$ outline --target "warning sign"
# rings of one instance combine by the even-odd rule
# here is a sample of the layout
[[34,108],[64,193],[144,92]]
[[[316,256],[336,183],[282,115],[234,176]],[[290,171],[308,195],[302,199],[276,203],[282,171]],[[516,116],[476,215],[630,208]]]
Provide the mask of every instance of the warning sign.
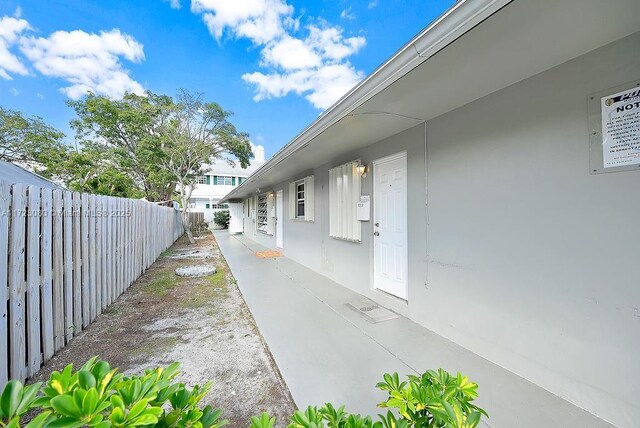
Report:
[[602,139],[604,168],[632,165],[640,164],[640,88],[637,87],[601,98],[602,124]]

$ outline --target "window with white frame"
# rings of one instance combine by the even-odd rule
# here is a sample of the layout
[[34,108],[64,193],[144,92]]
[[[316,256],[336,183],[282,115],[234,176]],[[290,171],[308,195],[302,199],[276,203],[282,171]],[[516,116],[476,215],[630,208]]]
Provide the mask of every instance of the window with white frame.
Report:
[[345,240],[361,242],[361,222],[357,220],[357,204],[360,198],[361,184],[361,175],[357,172],[358,161],[352,161],[329,170],[329,233],[331,237]]
[[213,184],[215,185],[219,185],[234,186],[235,184],[235,177],[227,176],[212,176],[214,177]]
[[289,219],[296,219],[306,221],[314,221],[314,176],[308,176],[303,179],[289,183]]
[[207,184],[207,177],[204,175],[197,177],[196,182],[196,184]]
[[301,180],[295,183],[296,197],[295,195],[296,203],[296,218],[300,218],[305,219],[305,205],[304,180]]

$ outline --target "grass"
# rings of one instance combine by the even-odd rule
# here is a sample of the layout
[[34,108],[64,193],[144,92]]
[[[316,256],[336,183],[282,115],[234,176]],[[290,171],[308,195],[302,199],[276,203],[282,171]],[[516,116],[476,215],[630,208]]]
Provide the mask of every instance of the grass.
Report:
[[[216,274],[206,277],[205,281],[199,282],[193,285],[187,298],[180,303],[181,307],[187,309],[194,309],[206,307],[214,303],[221,293],[226,294],[227,288],[226,276],[224,272],[218,271]],[[216,291],[215,289],[219,288],[222,290]]]
[[177,284],[177,279],[172,272],[162,272],[155,278],[151,281],[145,285],[145,290],[153,295],[161,297],[165,296],[169,290],[173,289]]
[[167,257],[173,254],[173,252],[170,248],[161,252],[161,253],[159,257],[162,258]]

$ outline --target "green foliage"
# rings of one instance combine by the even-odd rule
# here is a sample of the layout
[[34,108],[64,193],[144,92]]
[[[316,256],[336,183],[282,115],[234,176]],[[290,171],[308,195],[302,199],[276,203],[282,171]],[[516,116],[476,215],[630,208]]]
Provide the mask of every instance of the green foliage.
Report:
[[[149,201],[170,201],[177,185],[182,195],[200,173],[203,165],[225,155],[235,156],[243,168],[248,165],[251,151],[248,135],[238,131],[230,121],[231,112],[225,110],[216,103],[203,101],[201,94],[192,94],[184,90],[175,98],[148,92],[144,95],[126,94],[120,101],[91,93],[79,100],[67,102],[75,111],[77,118],[70,122],[85,155],[91,158],[96,171],[102,172],[92,180],[86,179],[81,183],[92,191],[114,193],[123,186],[135,185]],[[185,206],[185,199],[180,201]]]
[[76,134],[76,139],[89,154],[97,154],[99,158],[94,158],[95,164],[100,165],[106,162],[121,173],[131,178],[143,192],[146,198],[153,201],[170,199],[175,184],[170,174],[158,167],[166,156],[163,145],[161,128],[174,109],[174,103],[171,97],[149,93],[144,96],[133,94],[127,94],[120,100],[112,99],[108,97],[91,94],[77,101],[68,101],[69,106],[75,110],[77,118],[70,122]]
[[[124,376],[106,362],[92,358],[76,372],[70,364],[60,372],[54,371],[44,386],[40,383],[25,387],[18,381],[9,382],[0,395],[0,427],[21,428],[76,428],[83,427],[112,428],[131,427],[173,427],[218,428],[226,424],[221,418],[222,412],[208,405],[200,409],[199,404],[211,387],[210,383],[189,389],[183,384],[174,382],[180,364],[175,363],[165,368],[148,369],[140,376]],[[371,417],[347,413],[344,406],[337,408],[329,402],[320,408],[311,406],[293,413],[287,428],[475,428],[487,413],[472,403],[477,396],[477,385],[459,373],[454,376],[440,369],[436,371],[430,370],[419,376],[410,375],[406,381],[400,381],[398,374],[385,374],[377,387],[388,393],[388,399],[378,405],[389,410],[374,421]],[[250,428],[274,428],[276,419],[265,412],[250,419]],[[39,414],[26,425],[21,425],[21,418],[31,409],[40,410]]]
[[51,158],[58,159],[66,148],[62,142],[63,133],[48,125],[39,117],[26,117],[21,112],[0,108],[0,160],[11,162],[17,162],[42,164]]
[[21,427],[20,419],[31,409],[37,409],[41,412],[24,427],[30,428],[45,427],[58,427],[75,428],[84,426],[102,428],[115,427],[174,427],[219,428],[227,422],[220,419],[222,412],[208,405],[200,410],[199,403],[212,385],[196,386],[190,390],[184,384],[172,382],[178,373],[178,362],[165,368],[147,369],[143,375],[130,377],[120,374],[106,362],[92,358],[77,371],[73,372],[73,366],[69,365],[60,372],[54,371],[44,386],[37,384],[26,387],[16,381],[9,382],[0,396],[0,427]]
[[402,419],[407,420],[408,426],[425,427],[472,428],[477,427],[482,415],[488,416],[486,412],[472,403],[477,396],[477,384],[469,381],[468,377],[458,374],[454,376],[440,368],[438,371],[429,370],[420,376],[410,375],[407,381],[400,382],[397,373],[384,375],[384,381],[377,384],[378,388],[389,393],[389,398],[378,406],[385,408],[396,408]]
[[[347,413],[344,406],[337,408],[328,403],[319,408],[310,406],[304,411],[295,411],[287,428],[471,428],[477,427],[482,416],[488,416],[485,411],[471,403],[477,396],[477,385],[461,374],[453,376],[440,368],[437,372],[430,370],[419,376],[409,375],[407,381],[400,381],[397,373],[383,375],[384,381],[377,384],[378,388],[388,393],[388,399],[379,404],[380,407],[394,409],[397,413],[389,409],[385,415],[378,415],[378,421],[374,421],[371,417]],[[251,428],[272,428],[275,420],[266,413],[251,419]]]
[[227,228],[228,228],[230,220],[230,214],[229,210],[222,210],[214,212],[214,216],[213,219],[216,224],[222,227]]

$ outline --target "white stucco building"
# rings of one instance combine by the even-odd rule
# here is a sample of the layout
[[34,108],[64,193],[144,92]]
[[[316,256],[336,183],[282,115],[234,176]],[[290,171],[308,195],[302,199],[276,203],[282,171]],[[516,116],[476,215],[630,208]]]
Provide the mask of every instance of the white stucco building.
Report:
[[209,222],[213,219],[213,215],[215,211],[228,208],[226,204],[220,204],[219,202],[222,197],[244,182],[248,177],[265,163],[265,149],[261,146],[255,146],[253,149],[254,157],[247,168],[242,168],[237,161],[233,166],[221,159],[214,164],[206,165],[202,169],[206,171],[198,180],[198,183],[192,192],[190,200],[191,212],[203,212],[205,221]]
[[[222,200],[242,206],[244,235],[352,290],[379,303],[571,403],[618,427],[635,427],[640,419],[640,262],[640,132],[640,0],[463,0],[424,30],[281,149],[260,170]],[[511,426],[520,426],[515,415]]]

